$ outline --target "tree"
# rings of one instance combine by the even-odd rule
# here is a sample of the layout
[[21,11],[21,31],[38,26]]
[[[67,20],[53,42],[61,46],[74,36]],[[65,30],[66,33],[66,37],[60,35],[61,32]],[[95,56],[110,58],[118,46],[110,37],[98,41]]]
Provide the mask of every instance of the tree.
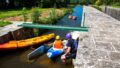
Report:
[[91,5],[92,4],[96,4],[94,3],[98,0],[90,0]]

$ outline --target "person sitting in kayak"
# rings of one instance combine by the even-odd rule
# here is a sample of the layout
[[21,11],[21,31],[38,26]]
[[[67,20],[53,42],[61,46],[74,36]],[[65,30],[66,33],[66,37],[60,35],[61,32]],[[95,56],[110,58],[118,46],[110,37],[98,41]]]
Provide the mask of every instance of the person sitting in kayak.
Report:
[[62,62],[65,63],[66,63],[66,59],[73,58],[71,59],[75,59],[77,50],[77,45],[78,45],[76,40],[72,39],[72,36],[69,32],[66,36],[67,40],[68,40],[67,45],[66,43],[67,48],[65,52],[61,57]]
[[53,44],[53,47],[48,50],[47,55],[49,58],[57,57],[58,56],[62,54],[63,52],[63,46],[62,42],[60,38],[60,36],[56,36],[56,39]]
[[63,47],[63,45],[59,35],[58,36],[57,34],[56,39],[53,44],[53,48],[58,49],[62,49]]

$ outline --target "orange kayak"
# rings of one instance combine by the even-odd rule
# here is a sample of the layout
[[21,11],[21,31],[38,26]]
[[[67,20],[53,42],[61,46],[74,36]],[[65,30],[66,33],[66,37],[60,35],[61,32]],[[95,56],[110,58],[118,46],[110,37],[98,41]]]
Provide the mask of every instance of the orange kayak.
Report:
[[0,51],[3,50],[9,50],[13,49],[11,50],[15,49],[22,48],[34,45],[40,43],[47,41],[53,38],[55,35],[56,34],[52,33],[50,34],[45,35],[38,37],[36,37],[24,40],[17,41],[13,40],[15,41],[10,41],[6,43],[2,44],[0,44]]

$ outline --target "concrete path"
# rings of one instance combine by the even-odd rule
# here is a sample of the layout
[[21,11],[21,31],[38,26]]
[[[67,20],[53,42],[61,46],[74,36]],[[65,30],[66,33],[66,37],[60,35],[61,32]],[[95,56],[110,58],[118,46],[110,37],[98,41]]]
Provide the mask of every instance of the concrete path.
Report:
[[80,33],[80,42],[78,48],[77,57],[74,62],[74,64],[75,68],[120,68],[120,21],[117,20],[97,10],[91,7],[84,6],[85,16],[85,24],[87,27],[91,27],[89,28],[89,32],[85,33],[84,31],[84,33]]

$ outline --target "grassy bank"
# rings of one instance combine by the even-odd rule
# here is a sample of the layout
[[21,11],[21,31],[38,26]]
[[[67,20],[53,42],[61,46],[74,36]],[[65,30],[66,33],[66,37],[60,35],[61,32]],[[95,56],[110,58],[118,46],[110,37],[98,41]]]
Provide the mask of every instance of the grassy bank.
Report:
[[[5,21],[1,21],[0,22],[0,27],[10,24],[12,23],[9,22],[8,21],[24,21],[24,17],[26,17],[26,21],[33,22],[33,18],[32,20],[33,15],[32,17],[33,11],[35,8],[31,8],[33,9],[26,9],[25,13],[26,13],[23,17],[23,10],[22,9],[20,10],[4,10],[0,11],[0,18],[1,20],[5,20]],[[62,18],[60,17],[62,17],[66,14],[70,12],[70,9],[64,8],[58,8],[60,9],[52,8],[37,8],[37,9],[39,12],[40,13],[38,19],[39,19],[39,23],[38,24],[40,23],[41,25],[41,23],[46,24],[53,24],[58,20]],[[6,21],[8,22],[6,22],[4,22]]]
[[110,7],[116,8],[120,8],[120,6],[116,6],[112,5]]
[[[63,8],[58,9],[54,8],[51,8],[47,9],[41,9],[44,11],[41,11],[37,9],[36,8],[32,14],[33,16],[32,15],[33,19],[32,21],[34,22],[32,23],[39,24],[53,24],[58,23],[56,22],[60,19],[64,16],[65,16],[65,14],[69,13],[71,9]],[[34,29],[34,35],[37,36],[43,32],[43,31],[47,31],[46,30],[40,29]],[[49,10],[49,11],[48,12],[48,10]],[[40,16],[39,17],[39,15],[40,15]]]
[[92,7],[93,7],[101,11],[102,11],[102,6],[92,5]]
[[[11,17],[19,15],[23,14],[22,13],[22,9],[20,10],[4,10],[0,11],[0,19],[4,18]],[[31,11],[32,10],[27,10],[27,12]]]
[[[22,13],[23,15],[23,10],[22,9],[20,10],[8,10],[0,11],[0,19],[10,21],[24,21],[23,17]],[[52,8],[39,8],[37,9],[40,13],[40,16],[41,20],[47,21],[46,20],[49,16],[50,18],[50,12],[54,9]],[[27,20],[28,22],[32,22],[32,18],[31,20],[32,17],[31,17],[34,9],[36,8],[31,8],[33,9],[26,9],[26,12],[24,12],[28,14],[26,14]],[[55,12],[58,14],[59,18],[62,14],[62,16],[67,12],[67,8],[58,8],[60,9],[55,9]]]
[[0,27],[1,27],[11,24],[11,22],[7,21],[0,21]]

